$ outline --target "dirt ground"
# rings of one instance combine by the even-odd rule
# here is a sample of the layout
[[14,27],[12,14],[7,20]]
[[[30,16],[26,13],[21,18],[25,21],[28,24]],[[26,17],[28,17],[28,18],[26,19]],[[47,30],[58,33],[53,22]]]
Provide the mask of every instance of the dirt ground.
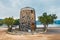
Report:
[[60,40],[60,34],[40,34],[28,35],[13,35],[6,33],[6,30],[4,29],[5,30],[1,29],[0,30],[0,40]]

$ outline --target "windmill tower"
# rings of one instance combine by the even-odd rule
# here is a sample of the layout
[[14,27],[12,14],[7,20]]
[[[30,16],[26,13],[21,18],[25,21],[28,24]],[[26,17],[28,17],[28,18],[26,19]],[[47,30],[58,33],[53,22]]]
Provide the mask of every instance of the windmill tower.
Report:
[[35,15],[35,10],[33,8],[29,7],[24,7],[26,8],[22,8],[20,12],[20,30],[25,31],[32,30],[30,31],[35,30],[36,26],[35,18],[36,20]]

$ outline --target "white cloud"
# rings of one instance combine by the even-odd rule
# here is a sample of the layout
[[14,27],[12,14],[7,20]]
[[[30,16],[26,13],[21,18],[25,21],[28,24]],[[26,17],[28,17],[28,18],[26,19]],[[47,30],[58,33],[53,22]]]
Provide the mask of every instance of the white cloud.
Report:
[[11,3],[12,8],[13,7],[24,6],[29,5],[31,1],[32,0],[9,0]]
[[14,7],[15,7],[19,4],[20,4],[19,0],[8,0],[11,2],[11,6]]
[[[0,0],[0,18],[10,17],[13,16],[17,18],[19,15],[19,10],[15,9],[17,8],[12,8],[4,6],[4,5]],[[17,15],[17,13],[18,13],[18,14]]]
[[[42,13],[46,11],[47,12],[49,13],[47,14],[53,13],[57,14],[59,20],[60,18],[60,14],[59,16],[60,12],[60,6],[58,9],[58,5],[56,8],[56,5],[53,5],[56,0],[9,0],[10,6],[11,7],[9,7],[5,5],[0,1],[0,15],[1,13],[0,18],[2,17],[2,18],[6,17],[13,16],[16,18],[18,18],[19,17],[20,9],[27,6],[33,7],[36,11],[36,17],[37,17],[42,14],[39,12],[43,12]],[[41,10],[40,11],[40,9],[41,9]],[[37,15],[37,13],[38,13],[38,14]],[[36,19],[37,21],[37,18]]]
[[58,18],[56,19],[60,19],[60,7],[52,6],[46,9],[48,14],[56,14]]
[[[18,0],[9,0],[11,4],[11,7],[8,7],[4,5],[2,1],[0,1],[0,15],[1,13],[0,18],[3,18],[13,16],[16,18],[18,18],[19,17],[20,9],[18,9],[18,5],[22,6],[24,5],[25,1],[26,2],[28,1]],[[20,6],[20,8],[21,8],[21,7]],[[23,5],[22,5],[22,4],[23,4]]]

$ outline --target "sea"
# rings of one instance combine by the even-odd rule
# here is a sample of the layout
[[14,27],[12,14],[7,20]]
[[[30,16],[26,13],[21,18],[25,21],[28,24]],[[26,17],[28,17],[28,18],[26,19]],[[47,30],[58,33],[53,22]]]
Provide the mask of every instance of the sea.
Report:
[[[60,20],[56,20],[56,22],[55,20],[53,24],[49,24],[48,27],[60,27]],[[43,24],[40,23],[42,22],[36,21],[36,27],[44,27]],[[8,27],[5,25],[4,25],[0,26],[1,27],[6,27],[4,28]]]
[[[55,20],[53,24],[49,24],[48,27],[60,27],[60,20]],[[36,27],[44,27],[43,24],[40,23],[42,22],[36,21]]]

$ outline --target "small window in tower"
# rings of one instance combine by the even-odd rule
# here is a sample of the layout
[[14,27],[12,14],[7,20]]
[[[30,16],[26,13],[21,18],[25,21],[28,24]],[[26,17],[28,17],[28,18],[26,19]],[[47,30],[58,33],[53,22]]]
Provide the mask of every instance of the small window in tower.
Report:
[[22,24],[23,24],[23,23],[22,22]]
[[34,23],[31,24],[34,25]]
[[31,13],[33,13],[33,10],[31,10]]
[[24,13],[24,10],[23,11]]
[[26,13],[27,15],[27,12]]
[[32,17],[32,19],[33,19],[33,18]]
[[33,19],[33,18],[32,17],[32,19]]
[[21,17],[24,18],[26,16]]

